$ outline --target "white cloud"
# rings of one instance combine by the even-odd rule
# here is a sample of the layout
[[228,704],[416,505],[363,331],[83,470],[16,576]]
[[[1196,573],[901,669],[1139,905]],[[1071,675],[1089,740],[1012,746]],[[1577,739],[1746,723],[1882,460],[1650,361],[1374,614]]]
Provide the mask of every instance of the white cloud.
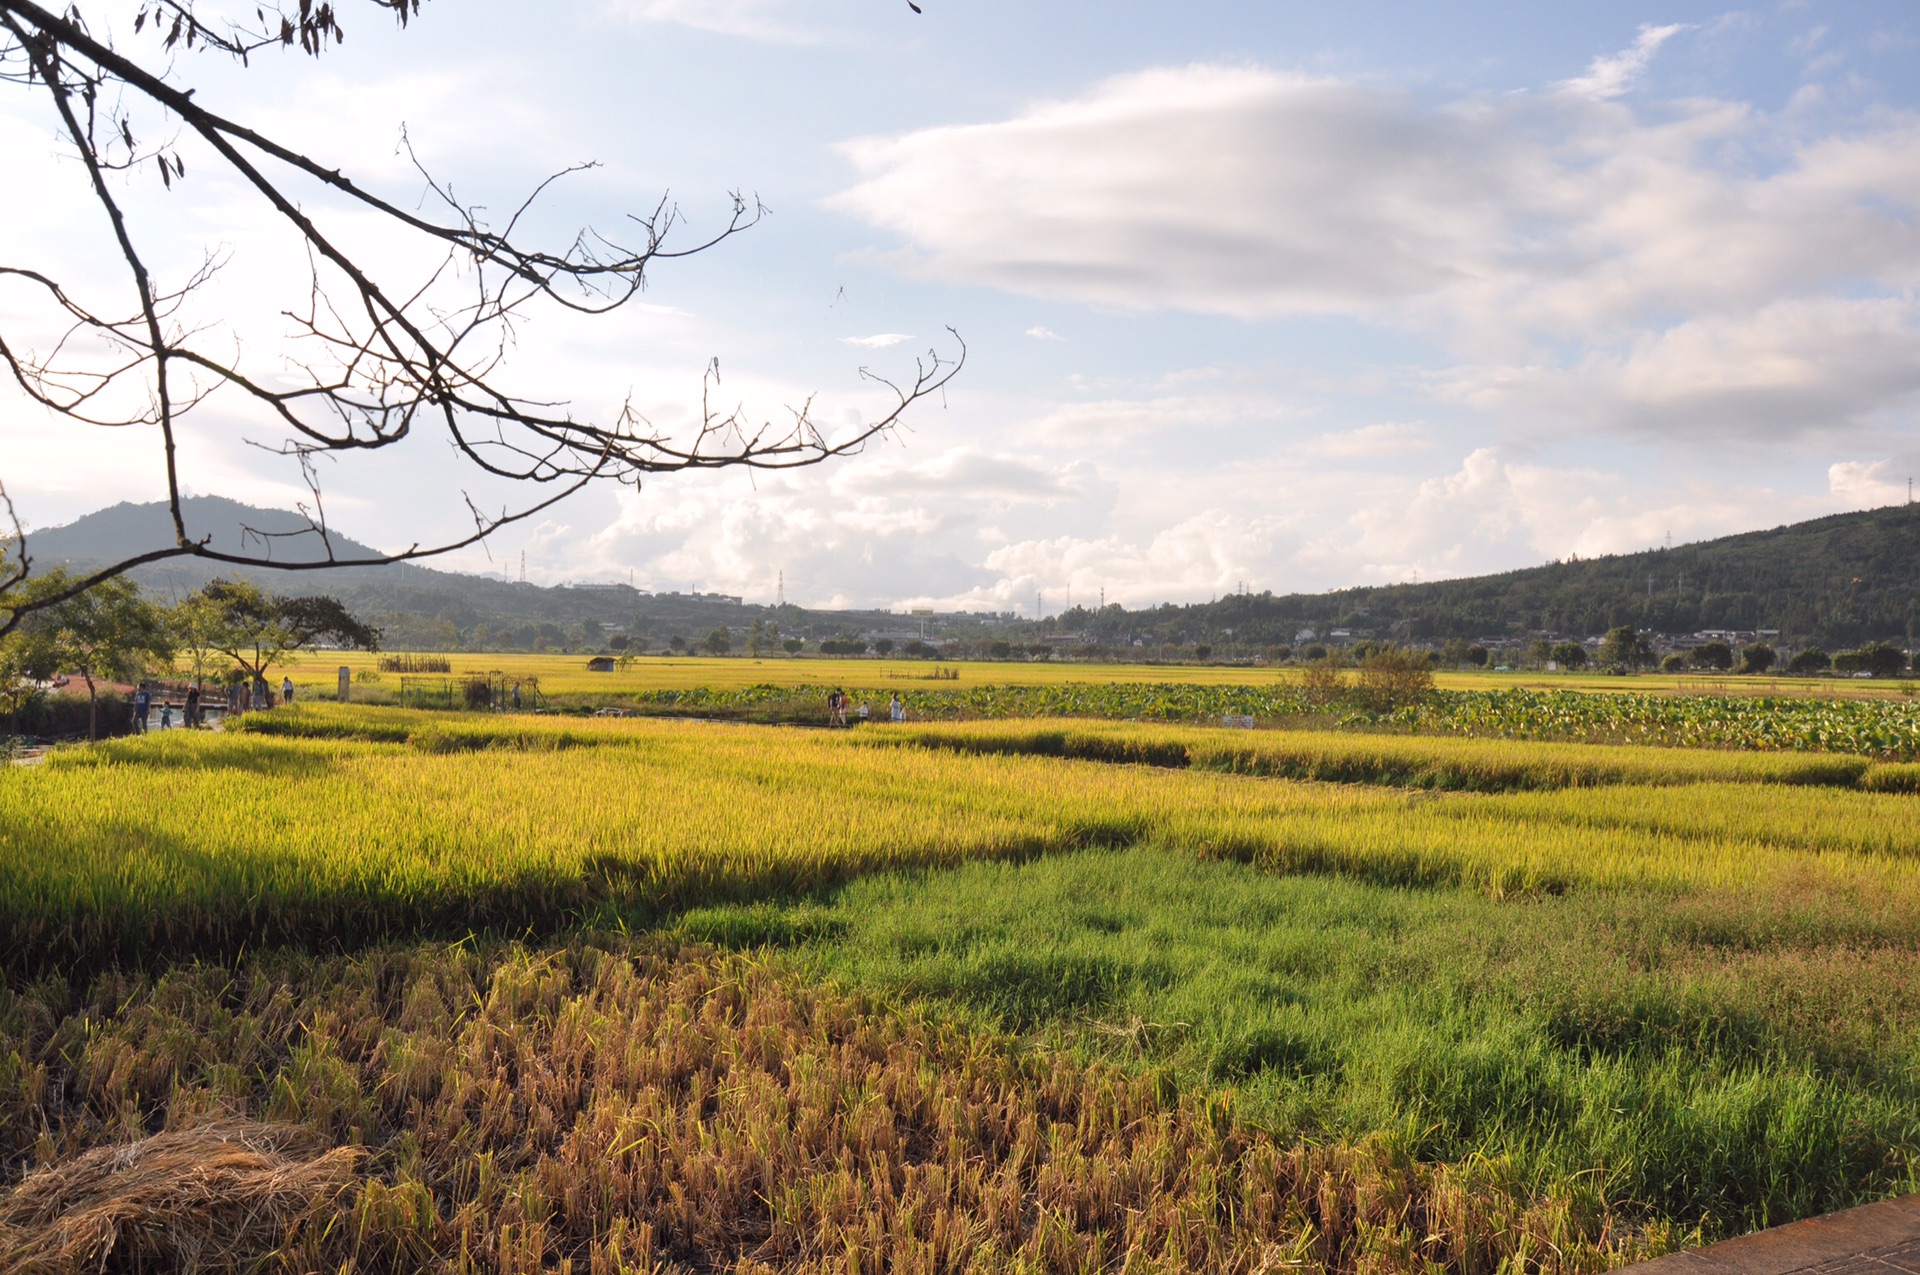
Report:
[[1081,533],[1096,526],[1112,499],[1112,485],[1084,461],[1053,462],[1031,455],[959,445],[924,453],[887,449],[811,473],[682,475],[639,492],[622,491],[602,512],[569,509],[567,523],[597,530],[585,535],[545,533],[534,546],[532,573],[543,579],[633,578],[646,588],[718,590],[764,600],[771,597],[782,571],[788,598],[809,605],[887,605],[924,592],[960,593],[986,585],[992,577],[980,557],[995,539],[1026,540],[1052,526]]
[[880,462],[849,469],[832,480],[839,490],[855,493],[902,496],[910,499],[935,494],[958,497],[967,501],[1054,500],[1077,494],[1090,467],[1084,462],[1074,462],[1060,470],[1035,459],[1005,454],[988,454],[969,447],[956,447],[931,458]]
[[1208,508],[1138,543],[1116,536],[1089,539],[1069,536],[1030,540],[997,548],[987,555],[986,566],[999,577],[992,587],[969,594],[960,604],[1030,609],[1035,592],[1044,592],[1046,613],[1056,613],[1069,603],[1097,606],[1103,591],[1107,600],[1137,607],[1172,598],[1187,599],[1228,592],[1255,575],[1270,557],[1274,533],[1269,521]]
[[1561,89],[1569,93],[1599,99],[1615,98],[1625,93],[1640,76],[1664,42],[1688,27],[1683,23],[1661,26],[1643,25],[1633,46],[1615,55],[1596,57],[1585,75],[1562,82]]
[[912,275],[1124,310],[1177,309],[1250,318],[1340,314],[1419,333],[1461,361],[1440,389],[1518,418],[1560,402],[1575,421],[1719,434],[1742,420],[1775,434],[1865,418],[1903,405],[1914,387],[1914,294],[1920,290],[1920,116],[1882,110],[1826,135],[1801,136],[1802,123],[1730,102],[1689,100],[1642,113],[1615,99],[1678,27],[1654,27],[1564,91],[1426,105],[1409,92],[1245,66],[1196,65],[1126,74],[995,123],[941,127],[846,144],[859,179],[830,204],[899,239],[879,258]]
[[1692,318],[1661,331],[1641,333],[1625,348],[1593,352],[1574,367],[1541,366],[1474,369],[1455,382],[1450,392],[1476,407],[1502,409],[1509,414],[1658,435],[1732,435],[1761,438],[1862,425],[1889,406],[1904,404],[1920,389],[1920,313],[1910,299],[1820,299],[1779,301],[1747,315]]
[[1213,395],[1171,395],[1148,399],[1114,399],[1063,404],[1044,413],[1025,428],[1035,436],[1066,444],[1128,441],[1192,430],[1224,431],[1225,427],[1263,421],[1279,421],[1292,414],[1286,404],[1261,396]]
[[1400,94],[1326,80],[1246,68],[1196,66],[1120,76],[1071,101],[1044,103],[1005,123],[941,128],[850,143],[845,149],[862,179],[831,204],[907,241],[899,264],[926,277],[999,286],[1019,293],[1131,307],[1172,307],[1245,315],[1343,311],[1440,287],[1461,269],[1457,250],[1498,230],[1486,189],[1493,177],[1474,124],[1457,117],[1419,112]]
[[843,343],[864,348],[878,349],[891,347],[915,339],[909,334],[883,333],[866,336],[841,338]]
[[1240,585],[1282,592],[1471,575],[1578,554],[1583,557],[1650,549],[1670,534],[1683,543],[1750,528],[1756,507],[1794,518],[1829,512],[1832,502],[1697,476],[1650,483],[1605,470],[1513,464],[1494,449],[1480,447],[1450,470],[1402,478],[1357,472],[1275,471],[1245,477],[1269,493],[1263,502],[1206,505],[1133,534],[1047,535],[1001,542],[986,558],[996,581],[955,595],[927,595],[919,600],[946,605],[1032,607],[1035,591],[1045,592],[1049,611],[1063,606],[1068,590],[1076,601],[1091,602],[1104,587],[1108,599],[1138,606],[1165,600],[1189,601],[1231,591]]
[[1395,455],[1428,451],[1433,445],[1426,426],[1415,423],[1382,422],[1348,431],[1324,434],[1299,445],[1296,450],[1303,455],[1338,459],[1383,460]]
[[[1852,132],[1798,144],[1737,103],[1683,102],[1652,123],[1617,105],[1526,95],[1428,108],[1405,92],[1268,70],[1200,65],[1119,76],[1070,101],[1042,103],[1003,123],[935,128],[846,144],[861,179],[831,203],[904,241],[892,261],[916,274],[1095,304],[1241,315],[1346,314],[1407,320],[1409,301],[1434,323],[1517,324],[1563,334],[1679,309],[1763,303],[1789,291],[1865,283],[1900,289],[1920,281],[1920,118],[1881,114]],[[1778,149],[1785,158],[1768,168],[1751,156]]]
[[1064,339],[1059,334],[1044,326],[1035,326],[1026,330],[1025,335],[1031,339],[1043,341],[1059,341]]
[[1828,470],[1829,490],[1844,507],[1855,509],[1868,509],[1903,503],[1909,498],[1909,488],[1889,478],[1892,463],[1886,459],[1871,462],[1847,461],[1834,463]]

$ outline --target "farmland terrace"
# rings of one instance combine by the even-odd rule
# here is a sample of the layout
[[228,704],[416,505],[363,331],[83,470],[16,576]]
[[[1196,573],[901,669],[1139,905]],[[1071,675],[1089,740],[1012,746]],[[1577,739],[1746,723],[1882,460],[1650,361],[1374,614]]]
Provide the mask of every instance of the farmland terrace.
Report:
[[1085,720],[932,721],[848,731],[316,704],[250,716],[232,729],[115,740],[0,773],[0,1256],[19,1269],[173,1265],[210,1251],[257,1269],[1159,1269],[1593,1270],[1912,1189],[1920,1140],[1920,920],[1920,766],[1831,748],[1710,748]]

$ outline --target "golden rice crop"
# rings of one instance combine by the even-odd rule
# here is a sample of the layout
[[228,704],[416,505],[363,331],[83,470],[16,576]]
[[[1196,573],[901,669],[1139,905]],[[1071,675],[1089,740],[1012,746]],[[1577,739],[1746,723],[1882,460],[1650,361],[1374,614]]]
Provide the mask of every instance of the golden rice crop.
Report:
[[[940,661],[883,658],[638,656],[619,662],[612,673],[589,672],[586,654],[469,651],[435,653],[450,662],[449,674],[421,676],[422,685],[498,673],[509,679],[534,677],[547,694],[606,693],[610,695],[701,688],[728,690],[765,685],[819,688],[822,697],[833,686],[881,691],[919,687],[1050,686],[1071,684],[1162,683],[1262,687],[1299,682],[1300,669],[1286,666],[1035,661]],[[1528,690],[1707,696],[1765,696],[1864,699],[1905,697],[1912,683],[1796,678],[1674,676],[1644,673],[1633,677],[1450,670],[1436,673],[1436,685],[1449,691],[1523,687]],[[305,696],[333,696],[339,667],[377,673],[380,656],[357,651],[322,651],[291,654],[283,665]],[[400,674],[388,673],[370,686],[382,690],[397,688]],[[945,676],[957,673],[957,683],[931,679],[936,668]],[[355,693],[366,693],[370,684],[357,683]]]
[[[1047,756],[871,746],[862,735],[674,722],[431,719],[396,711],[338,710],[266,718],[290,726],[391,737],[411,722],[408,742],[178,732],[68,753],[37,768],[0,772],[0,952],[9,966],[96,962],[145,954],[215,952],[280,941],[355,943],[419,931],[549,928],[612,912],[642,919],[685,906],[818,888],[867,871],[1144,842],[1299,871],[1334,871],[1390,882],[1460,883],[1497,892],[1638,884],[1677,889],[1817,880],[1886,901],[1914,898],[1920,874],[1920,821],[1907,794],[1705,782],[1683,790],[1641,783],[1543,793],[1458,793],[1274,780],[1205,770],[1099,765]],[[1780,777],[1786,771],[1719,754],[1701,773]],[[1393,748],[1432,747],[1440,757],[1472,757],[1474,741],[1395,740]]]
[[1319,730],[1249,732],[1214,728],[1078,721],[957,723],[915,726],[874,736],[877,741],[981,753],[1029,754],[1195,768],[1271,777],[1390,784],[1404,787],[1493,791],[1576,788],[1630,784],[1659,786],[1716,782],[1843,786],[1860,784],[1870,770],[1876,773],[1875,788],[1895,791],[1908,768],[1843,754],[1818,755],[1528,741],[1473,737],[1412,737]]

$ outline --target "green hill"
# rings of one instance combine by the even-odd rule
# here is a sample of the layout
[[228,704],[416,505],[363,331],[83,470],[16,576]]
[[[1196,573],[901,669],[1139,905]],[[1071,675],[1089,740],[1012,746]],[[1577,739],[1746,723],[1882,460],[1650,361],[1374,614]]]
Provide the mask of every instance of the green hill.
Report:
[[[1449,638],[1516,640],[1544,631],[1581,639],[1623,624],[1674,636],[1706,630],[1777,630],[1787,646],[1816,642],[1833,650],[1881,639],[1911,645],[1920,613],[1920,504],[1841,515],[1650,552],[1563,561],[1494,575],[1306,594],[1237,594],[1212,602],[1139,611],[1076,608],[1046,623],[996,626],[992,636],[1035,636],[1044,630],[1081,632],[1108,646],[1205,642],[1242,651],[1292,642],[1301,630],[1347,629],[1351,636],[1431,644]],[[539,587],[413,565],[350,567],[321,573],[232,568],[183,558],[141,569],[135,577],[165,596],[195,587],[214,574],[247,575],[281,592],[329,592],[385,625],[395,645],[432,646],[464,641],[478,624],[527,642],[585,624],[619,625],[640,638],[695,637],[717,626],[739,627],[759,618],[777,622],[784,633],[818,637],[901,626],[884,612],[820,612],[766,608],[704,594],[649,594],[618,586],[595,588]],[[66,526],[29,533],[28,546],[42,564],[100,562],[171,542],[163,505],[105,509]],[[295,515],[208,498],[187,501],[190,531],[210,533],[221,547],[238,547],[241,524],[277,532],[305,525]],[[945,616],[939,626],[944,637],[985,633],[975,617]],[[309,537],[276,541],[277,554],[317,556],[318,545]],[[370,557],[375,551],[337,537],[334,550],[340,558]]]
[[[403,649],[449,649],[470,644],[483,630],[493,644],[526,647],[544,639],[554,645],[585,640],[590,632],[619,631],[658,646],[674,635],[692,641],[717,628],[743,629],[757,619],[776,624],[782,633],[815,640],[872,629],[900,627],[904,622],[883,612],[825,612],[749,605],[739,598],[710,593],[648,592],[622,584],[542,586],[406,563],[306,570],[237,565],[183,556],[135,568],[129,575],[163,602],[182,595],[217,577],[248,579],[276,593],[333,595],[384,631],[387,646]],[[118,505],[90,513],[66,525],[30,531],[25,544],[38,569],[64,564],[76,568],[99,566],[173,544],[172,522],[164,502]],[[258,508],[220,497],[193,497],[182,502],[189,535],[206,536],[217,550],[266,556],[292,564],[322,560],[325,550],[302,516],[287,511]],[[378,551],[336,533],[331,536],[335,558],[349,562],[377,557]]]
[[1144,636],[1156,641],[1230,641],[1233,646],[1290,643],[1300,629],[1348,628],[1352,635],[1423,643],[1451,638],[1519,637],[1544,630],[1579,639],[1622,625],[1676,635],[1706,630],[1777,630],[1788,644],[1816,642],[1833,649],[1873,640],[1911,641],[1920,613],[1920,505],[1903,505],[1825,518],[1666,549],[1561,562],[1488,576],[1291,595],[1236,594],[1211,603],[1141,612],[1077,610],[1059,618],[1060,628],[1085,631],[1108,643]]

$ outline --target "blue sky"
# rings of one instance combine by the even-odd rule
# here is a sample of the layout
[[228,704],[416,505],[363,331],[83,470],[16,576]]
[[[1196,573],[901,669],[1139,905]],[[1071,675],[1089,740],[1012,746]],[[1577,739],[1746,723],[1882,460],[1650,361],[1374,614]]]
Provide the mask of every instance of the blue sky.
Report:
[[[463,198],[502,208],[548,170],[588,158],[603,166],[563,186],[540,225],[610,224],[670,191],[694,232],[723,221],[732,189],[760,198],[772,215],[711,253],[659,269],[643,306],[592,327],[541,318],[522,333],[515,373],[529,386],[600,412],[630,392],[657,423],[680,423],[716,356],[727,394],[767,417],[811,394],[828,423],[875,410],[858,368],[898,374],[954,327],[970,350],[966,371],[894,438],[860,457],[789,476],[676,478],[581,496],[459,565],[498,570],[526,550],[530,575],[734,592],[815,603],[1029,608],[1105,597],[1133,604],[1476,573],[1742,530],[1905,499],[1920,390],[1920,24],[1902,4],[1697,5],[993,3],[747,0],[609,0],[544,6],[431,3],[404,34],[347,6],[348,42],[324,61],[263,59],[248,73],[195,59],[180,66],[232,115],[252,115],[387,192],[413,198],[419,185],[392,153],[400,126]],[[173,233],[175,270],[213,249],[242,262],[217,289],[218,316],[254,344],[273,341],[274,242],[237,194],[211,176],[171,194],[130,188],[140,225]],[[158,492],[156,453],[121,435],[76,479],[72,431],[0,399],[0,475],[35,525]],[[350,534],[394,548],[458,523],[463,479],[434,444],[326,473],[329,510]],[[31,101],[0,101],[0,147],[31,160],[36,206],[0,213],[0,242],[51,244],[85,269],[91,227]],[[299,491],[282,461],[233,444],[262,430],[211,402],[188,444],[195,490],[283,504]]]

